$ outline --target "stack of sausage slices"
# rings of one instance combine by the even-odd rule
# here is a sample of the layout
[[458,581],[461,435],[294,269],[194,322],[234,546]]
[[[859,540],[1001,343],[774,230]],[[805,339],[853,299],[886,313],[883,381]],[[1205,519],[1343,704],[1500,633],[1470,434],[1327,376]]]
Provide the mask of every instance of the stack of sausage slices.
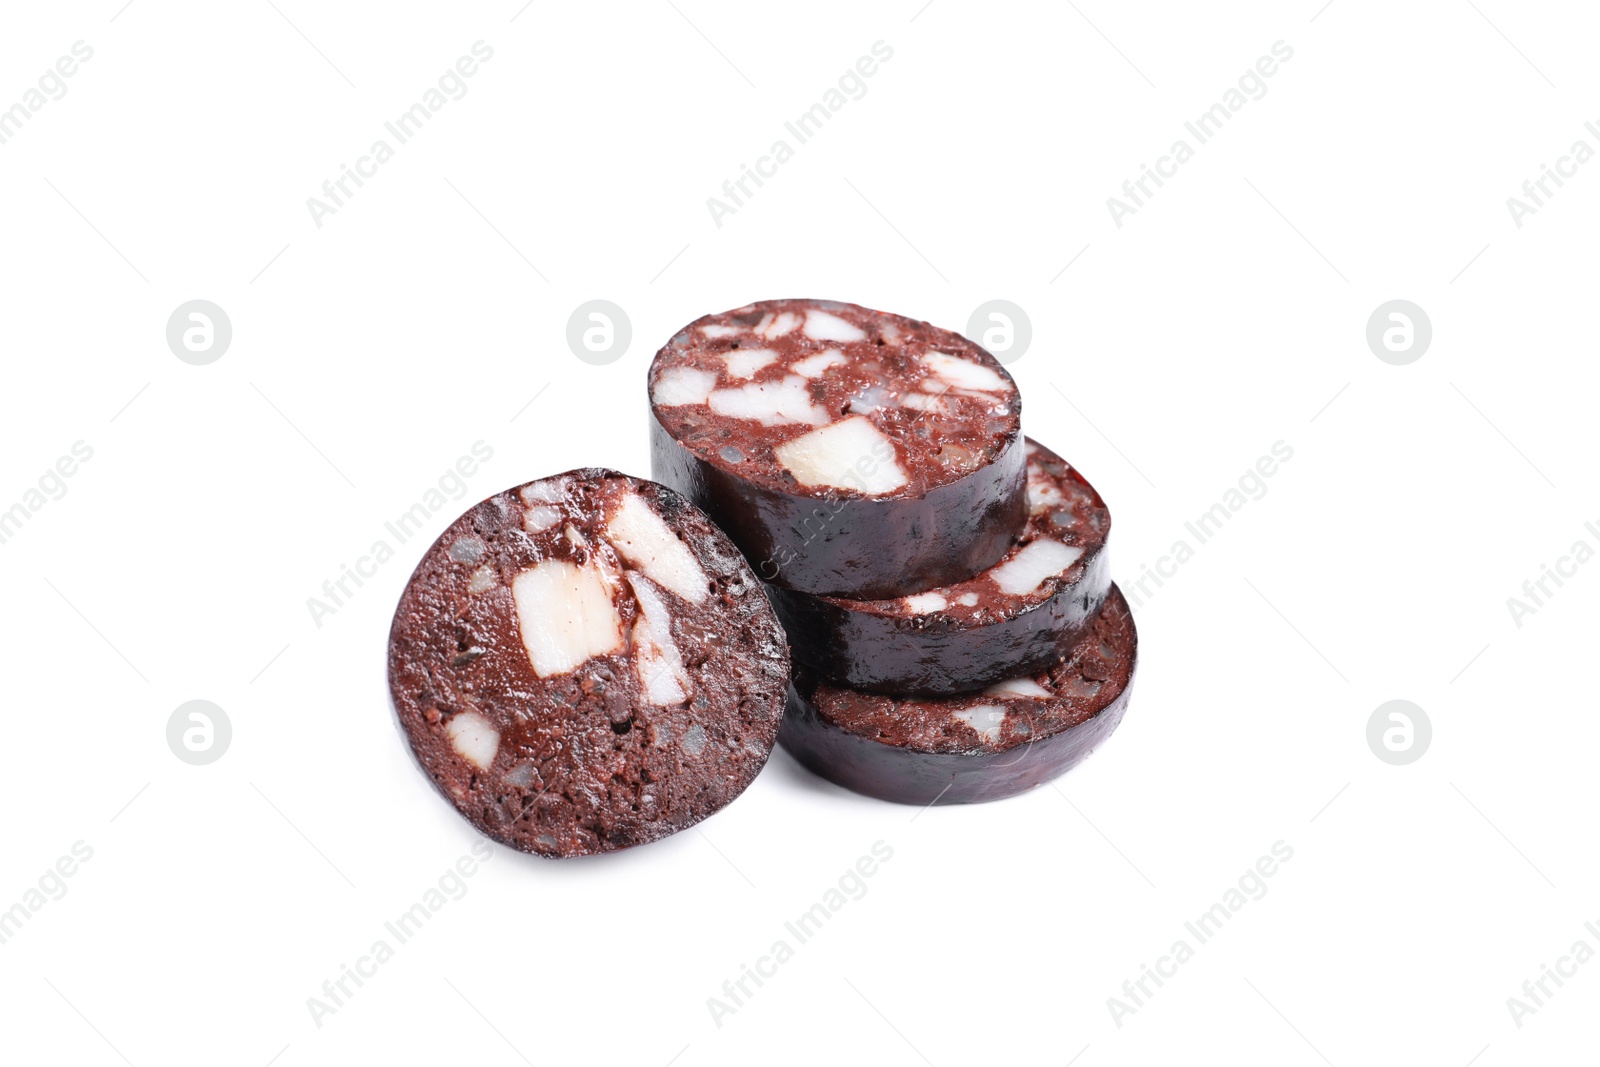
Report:
[[1126,708],[1138,642],[1129,607],[1111,580],[1106,549],[1111,517],[1098,492],[1059,456],[1021,433],[1019,389],[994,356],[957,334],[900,316],[826,300],[761,302],[694,321],[658,352],[650,371],[653,478],[687,496],[730,536],[760,577],[787,635],[794,666],[778,741],[813,772],[866,795],[913,804],[984,801],[1009,796],[1049,781],[1082,759],[1117,726]]
[[400,725],[421,768],[462,815],[492,839],[549,858],[597,854],[649,842],[693,825],[736,799],[780,742],[811,771],[864,794],[914,805],[1004,798],[1054,778],[1084,757],[1123,717],[1138,644],[1129,608],[1110,579],[1106,555],[1109,514],[1097,491],[1058,456],[1021,434],[1018,388],[992,355],[962,337],[915,320],[830,301],[763,302],[692,322],[659,351],[649,371],[653,482],[593,467],[520,484],[473,506],[429,547],[400,598],[388,639],[389,686]]

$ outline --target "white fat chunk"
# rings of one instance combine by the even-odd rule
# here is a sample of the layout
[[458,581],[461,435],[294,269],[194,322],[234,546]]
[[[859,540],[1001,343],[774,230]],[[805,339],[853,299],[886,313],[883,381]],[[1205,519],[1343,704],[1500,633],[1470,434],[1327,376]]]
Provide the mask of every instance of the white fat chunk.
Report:
[[903,601],[907,609],[915,614],[924,614],[944,610],[948,605],[948,599],[936,591],[920,594],[906,596]]
[[1032,678],[1024,676],[999,682],[983,690],[984,695],[999,696],[1023,696],[1033,698],[1049,698],[1052,694]]
[[654,403],[661,407],[704,404],[717,383],[717,376],[714,372],[688,367],[673,367],[664,371],[657,380],[652,396]]
[[816,309],[811,309],[806,312],[804,334],[814,340],[844,342],[866,340],[866,333],[851,323],[830,313]]
[[850,412],[854,414],[868,414],[883,407],[887,401],[888,391],[880,384],[873,383],[858,391],[851,399],[848,406]]
[[853,416],[842,421],[807,433],[777,446],[774,450],[777,460],[803,485],[852,489],[872,496],[888,493],[906,484],[907,478],[896,458],[892,442],[865,417]]
[[642,619],[635,624],[634,631],[635,654],[634,663],[646,699],[654,706],[670,706],[682,703],[687,697],[687,693],[680,682],[668,659],[661,650],[650,641],[647,623]]
[[979,705],[968,709],[953,712],[954,718],[965,723],[990,742],[996,742],[1000,740],[1002,729],[1006,714],[1005,708],[997,705]]
[[983,453],[953,442],[944,444],[939,450],[938,457],[946,469],[962,472],[969,471],[977,468],[983,460]]
[[791,374],[777,382],[749,383],[738,388],[720,389],[709,394],[708,403],[712,411],[725,416],[756,421],[768,426],[801,423],[819,426],[828,423],[828,415],[823,409],[813,404],[805,379]]
[[791,364],[790,370],[808,379],[817,379],[830,367],[848,364],[848,360],[839,349],[830,348]]
[[736,349],[723,355],[730,374],[736,378],[749,378],[778,359],[778,352],[768,349]]
[[565,499],[569,488],[568,479],[564,477],[557,477],[537,481],[524,486],[520,491],[523,502],[530,505],[542,503],[547,504],[559,503]]
[[1066,501],[1057,484],[1047,478],[1042,471],[1030,466],[1027,483],[1027,500],[1032,513],[1038,514],[1061,507]]
[[1022,548],[1014,557],[990,571],[990,577],[1003,592],[1015,596],[1025,596],[1035,592],[1044,580],[1067,570],[1082,554],[1083,548],[1068,545],[1053,539],[1039,539]]
[[976,592],[968,592],[959,597],[957,603],[969,607],[977,606],[980,598]]
[[539,532],[552,527],[561,521],[562,513],[558,508],[545,504],[536,504],[526,509],[523,516],[524,528],[529,532]]
[[916,411],[941,413],[947,411],[948,407],[941,397],[913,391],[907,393],[901,397],[899,402],[900,406]]
[[474,712],[466,711],[455,714],[446,725],[446,731],[455,752],[470,763],[484,771],[489,769],[497,753],[499,744],[499,733],[485,718]]
[[931,350],[923,355],[923,362],[938,376],[953,386],[996,392],[1009,392],[1006,381],[991,368],[970,360]]
[[768,340],[787,335],[800,325],[800,317],[796,313],[786,311],[775,315],[769,312],[754,329],[757,334]]
[[563,560],[546,560],[520,572],[511,583],[522,640],[536,675],[542,678],[570,672],[595,656],[609,654],[619,649],[623,642],[621,620],[614,605],[612,587],[594,561],[581,567]]
[[702,603],[709,593],[707,576],[687,544],[681,540],[643,498],[629,491],[624,496],[605,527],[604,535],[626,561],[660,585],[692,604]]
[[1091,698],[1097,695],[1102,687],[1101,681],[1074,677],[1070,677],[1062,681],[1060,688],[1061,694],[1068,697],[1084,699]]
[[708,324],[699,328],[704,335],[711,338],[724,338],[737,335],[742,332],[741,328],[733,325],[717,324]]
[[670,612],[665,601],[646,576],[628,572],[627,577],[642,613],[633,628],[634,664],[647,698],[653,705],[666,706],[686,700],[690,687],[690,680],[682,662],[682,656],[671,634]]
[[491,566],[485,564],[472,573],[467,590],[474,594],[480,594],[494,588],[498,582],[495,572]]

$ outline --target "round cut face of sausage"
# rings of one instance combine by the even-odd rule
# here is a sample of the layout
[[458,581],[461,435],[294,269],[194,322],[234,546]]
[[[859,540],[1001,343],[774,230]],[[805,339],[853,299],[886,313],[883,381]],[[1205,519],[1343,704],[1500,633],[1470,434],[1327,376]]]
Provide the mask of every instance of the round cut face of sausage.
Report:
[[701,459],[759,485],[817,496],[842,493],[871,498],[918,497],[970,474],[998,457],[1019,434],[1019,397],[1015,383],[992,355],[959,335],[911,319],[832,301],[780,300],[757,303],[692,322],[657,353],[648,378],[656,418],[672,436]]
[[968,577],[998,561],[1024,523],[1026,506],[1019,398],[1015,384],[994,357],[957,334],[912,319],[833,301],[783,300],[757,303],[692,322],[658,352],[650,369],[652,476],[690,497],[737,543],[764,582],[821,595],[874,598],[902,595]]
[[664,486],[601,469],[583,469],[529,483],[482,501],[455,522],[426,553],[403,594],[392,625],[388,655],[391,695],[401,724],[423,769],[461,813],[487,836],[524,851],[555,857],[605,852],[648,842],[695,824],[735,798],[759,772],[771,751],[782,712],[789,663],[783,635],[755,577],[735,547],[694,506]]
[[900,597],[872,600],[824,597],[774,587],[769,594],[789,635],[795,661],[853,687],[882,692],[946,694],[979,687],[1045,667],[1059,655],[1098,612],[1112,584],[1106,549],[1110,528],[1110,513],[1094,487],[1057,455],[1030,439],[1026,443],[1028,520],[1020,535],[1000,562],[967,579]]
[[1014,795],[1053,779],[1077,763],[1117,727],[1126,709],[1137,657],[1137,634],[1126,602],[1114,586],[1100,611],[1067,653],[1042,672],[1016,676],[977,691],[946,697],[907,697],[867,693],[822,680],[797,670],[779,742],[812,771],[855,791],[893,801],[918,804],[986,801]]

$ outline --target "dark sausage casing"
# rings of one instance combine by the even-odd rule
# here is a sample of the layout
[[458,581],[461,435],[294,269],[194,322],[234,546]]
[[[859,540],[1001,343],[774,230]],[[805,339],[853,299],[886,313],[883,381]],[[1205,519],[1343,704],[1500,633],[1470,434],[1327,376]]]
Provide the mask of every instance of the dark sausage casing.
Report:
[[778,742],[809,770],[851,790],[885,800],[918,805],[981,802],[1012,796],[1048,782],[1076,765],[1113,732],[1126,710],[1137,659],[1137,634],[1126,602],[1115,586],[1098,615],[1067,654],[1046,671],[1010,680],[986,690],[935,699],[868,694],[820,680],[801,669],[795,673]]
[[1109,511],[1092,485],[1054,453],[1030,440],[1027,444],[1028,524],[999,563],[965,580],[903,597],[875,600],[823,597],[770,585],[767,591],[788,634],[796,664],[855,688],[878,692],[941,695],[973,689],[1044,668],[1062,654],[1099,610],[1111,587],[1107,542],[1110,529]]

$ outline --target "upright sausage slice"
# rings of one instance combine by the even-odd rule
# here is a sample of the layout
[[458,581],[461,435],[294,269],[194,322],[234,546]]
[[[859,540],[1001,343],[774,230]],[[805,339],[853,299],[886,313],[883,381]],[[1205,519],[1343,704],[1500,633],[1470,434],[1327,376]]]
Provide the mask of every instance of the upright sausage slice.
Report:
[[768,591],[788,634],[795,661],[824,676],[858,689],[896,693],[946,694],[977,688],[1044,668],[1067,649],[1100,608],[1112,584],[1106,548],[1110,527],[1109,509],[1092,486],[1057,455],[1030,439],[1026,444],[1028,520],[1020,536],[998,563],[971,578],[902,597],[873,600],[822,597],[774,586]]
[[388,656],[391,693],[400,722],[422,767],[449,801],[481,832],[512,847],[552,858],[606,852],[651,841],[695,824],[739,796],[769,758],[783,710],[789,663],[783,634],[754,575],[737,550],[700,511],[671,489],[604,469],[589,468],[535,481],[486,499],[456,520],[424,555],[401,598],[392,625]]
[[1024,460],[1018,388],[995,358],[965,338],[926,323],[849,304],[812,300],[766,301],[694,321],[657,353],[649,373],[653,477],[685,493],[728,533],[766,582],[815,594],[868,598],[901,596],[966,578],[998,561],[1026,520]]

